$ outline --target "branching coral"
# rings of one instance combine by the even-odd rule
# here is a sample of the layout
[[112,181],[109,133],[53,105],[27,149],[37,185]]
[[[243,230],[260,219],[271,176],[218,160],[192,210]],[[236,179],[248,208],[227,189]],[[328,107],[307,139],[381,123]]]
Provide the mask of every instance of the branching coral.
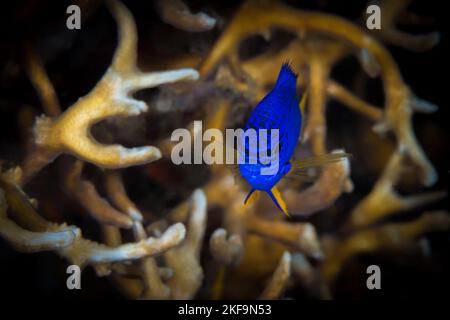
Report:
[[448,212],[441,211],[439,212],[430,212],[423,215],[415,220],[403,223],[392,223],[369,229],[364,229],[354,233],[347,237],[339,241],[334,245],[329,241],[328,246],[329,254],[327,259],[322,266],[322,273],[329,282],[335,278],[345,262],[352,256],[357,254],[370,252],[382,249],[394,249],[400,247],[404,247],[424,233],[440,230],[446,231],[450,226],[450,218]]
[[11,220],[7,218],[7,211],[8,207],[3,189],[0,194],[0,204],[1,226],[0,231],[3,238],[4,238],[9,242],[18,250],[26,252],[34,252],[50,250],[57,250],[69,246],[75,241],[76,233],[76,228],[66,228],[58,231],[38,232],[34,232],[23,229]]
[[211,29],[216,25],[216,20],[208,15],[202,12],[196,14],[192,14],[187,6],[180,0],[172,0],[166,1],[160,0],[155,3],[160,13],[162,19],[167,23],[183,30],[194,32],[206,31]]
[[304,287],[306,291],[310,293],[313,297],[321,299],[331,299],[331,293],[329,288],[322,277],[319,271],[314,268],[307,258],[301,253],[296,253],[292,255],[292,261],[291,265],[293,277]]
[[[71,263],[83,266],[87,264],[108,263],[117,261],[132,260],[161,253],[180,243],[185,238],[185,227],[181,224],[175,224],[164,233],[159,239],[151,238],[144,239],[138,243],[126,244],[113,248],[83,238],[79,229],[73,226],[53,224],[45,220],[35,211],[26,195],[13,181],[8,181],[7,177],[2,177],[0,181],[2,190],[2,217],[1,232],[14,246],[29,251],[55,250],[62,256],[68,259]],[[7,217],[6,212],[8,205],[23,227],[29,228],[31,232],[23,229]]]
[[44,166],[62,153],[68,153],[104,168],[121,168],[150,162],[161,158],[160,151],[156,148],[151,146],[127,149],[120,145],[103,145],[94,140],[88,131],[92,125],[108,117],[128,116],[137,115],[147,110],[148,105],[129,96],[139,89],[155,87],[164,84],[186,79],[197,79],[197,71],[190,69],[183,69],[172,71],[162,72],[142,73],[136,66],[136,59],[137,42],[136,27],[130,13],[120,2],[110,0],[108,4],[119,26],[119,43],[109,69],[91,92],[80,99],[57,118],[40,117],[37,121],[34,130],[35,140],[35,148],[23,163],[24,177],[25,181]]
[[[133,221],[129,216],[111,206],[108,201],[107,201],[100,196],[95,186],[91,182],[81,178],[81,174],[83,167],[83,162],[76,160],[68,172],[67,172],[65,184],[68,192],[83,205],[92,216],[101,223],[122,227],[129,228],[132,226]],[[114,182],[107,183],[111,188],[114,188]],[[123,211],[127,213],[129,211]]]
[[357,207],[352,212],[350,217],[349,226],[362,227],[400,211],[405,211],[434,202],[446,196],[446,192],[442,191],[430,192],[409,196],[401,196],[395,191],[394,186],[402,173],[402,157],[399,153],[395,152],[391,157],[387,165],[385,170],[369,195],[359,203]]
[[[380,5],[381,20],[383,23],[383,28],[379,30],[375,29],[375,35],[388,43],[403,47],[415,51],[425,51],[430,49],[436,45],[439,42],[440,36],[438,32],[433,32],[428,34],[412,35],[402,31],[396,27],[396,22],[401,19],[405,22],[411,22],[406,20],[411,20],[412,13],[405,10],[412,0],[388,1],[384,0],[373,3]],[[408,15],[410,19],[407,19]]]
[[220,228],[215,230],[210,239],[210,248],[212,256],[218,261],[226,265],[231,265],[231,264],[239,262],[242,251],[242,242],[241,238],[237,235],[231,235],[227,240],[227,232],[224,228]]
[[[116,280],[122,288],[130,297],[137,298],[145,298],[158,299],[165,298],[182,299],[193,298],[197,292],[202,283],[203,273],[200,263],[200,250],[206,225],[206,199],[204,193],[200,190],[196,190],[193,194],[189,203],[185,203],[177,210],[189,209],[183,215],[183,219],[187,217],[187,236],[183,244],[176,249],[166,253],[164,256],[165,264],[168,269],[164,269],[158,268],[156,261],[147,259],[142,262],[143,267],[142,277],[144,281],[142,282],[123,274],[120,270],[113,268]],[[109,227],[105,231],[105,239],[106,243],[117,245],[121,242],[120,235],[115,227]],[[169,270],[170,277],[166,277],[166,283],[162,281],[161,270]],[[139,227],[135,234],[146,232]]]
[[168,281],[168,285],[172,288],[172,297],[176,299],[192,299],[202,284],[203,276],[203,272],[200,263],[200,252],[206,225],[206,215],[207,211],[205,194],[200,190],[196,190],[193,194],[189,209],[190,213],[187,224],[188,232],[186,240],[181,246],[169,252],[164,256],[168,267],[174,271],[174,276]]
[[[30,78],[40,95],[41,101],[47,114],[56,118],[40,117],[35,126],[34,149],[23,163],[24,175],[19,168],[13,182],[2,179],[2,188],[6,194],[6,199],[2,199],[2,235],[16,247],[28,251],[54,250],[77,265],[94,264],[99,274],[108,274],[112,262],[140,259],[160,253],[178,244],[184,239],[185,227],[179,223],[168,228],[159,239],[148,238],[141,222],[143,216],[127,196],[118,172],[105,175],[108,194],[119,209],[114,208],[110,203],[101,197],[93,184],[81,177],[84,162],[76,160],[64,177],[67,191],[83,205],[100,223],[129,228],[133,227],[136,243],[118,245],[118,241],[114,241],[118,246],[111,248],[82,238],[78,228],[50,224],[38,216],[29,203],[26,197],[14,183],[24,183],[60,153],[69,153],[102,167],[116,168],[152,161],[160,157],[160,151],[154,147],[127,149],[119,145],[103,146],[93,140],[89,132],[90,125],[108,117],[135,115],[147,110],[146,104],[127,96],[142,88],[147,88],[184,79],[194,79],[198,76],[195,71],[190,69],[155,73],[141,73],[136,66],[136,55],[137,45],[136,28],[130,13],[123,5],[115,1],[109,1],[109,5],[119,25],[119,43],[110,68],[94,89],[87,95],[61,114],[61,110],[58,99],[37,55],[29,48],[27,52],[28,68]],[[158,267],[151,257],[142,260],[142,271],[146,286],[143,297],[167,298],[171,290],[160,281]],[[38,229],[39,233],[22,229],[6,216],[7,202],[31,230]],[[115,233],[113,227],[109,227],[109,234]],[[5,173],[5,177],[13,175]]]

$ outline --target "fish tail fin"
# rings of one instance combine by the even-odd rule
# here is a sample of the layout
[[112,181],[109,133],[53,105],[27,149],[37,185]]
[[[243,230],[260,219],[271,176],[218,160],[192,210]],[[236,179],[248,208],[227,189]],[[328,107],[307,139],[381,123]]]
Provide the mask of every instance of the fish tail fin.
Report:
[[289,61],[285,61],[282,65],[279,74],[275,87],[282,87],[280,86],[286,87],[295,91],[296,87],[297,78],[298,76],[293,69]]
[[280,193],[277,187],[275,186],[270,190],[266,191],[278,208],[289,217],[290,217],[289,213],[288,212],[286,204],[282,198]]
[[244,201],[244,207],[246,208],[254,202],[259,193],[260,192],[256,189],[252,189],[246,197]]

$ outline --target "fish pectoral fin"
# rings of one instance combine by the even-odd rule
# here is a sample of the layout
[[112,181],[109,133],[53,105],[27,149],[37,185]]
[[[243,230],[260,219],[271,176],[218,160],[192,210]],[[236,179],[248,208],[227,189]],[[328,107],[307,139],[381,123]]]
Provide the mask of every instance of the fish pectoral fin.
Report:
[[259,193],[259,190],[255,189],[252,189],[247,196],[244,201],[244,207],[246,208],[253,203],[256,199]]
[[289,217],[290,217],[289,213],[288,212],[286,204],[282,198],[280,193],[277,187],[275,186],[269,191],[267,191],[267,192],[279,209]]
[[334,152],[331,153],[310,157],[302,159],[298,161],[292,159],[290,162],[292,165],[292,169],[289,173],[300,175],[306,172],[307,169],[312,168],[316,168],[325,166],[329,164],[338,162],[344,159],[351,157],[351,154],[343,152]]

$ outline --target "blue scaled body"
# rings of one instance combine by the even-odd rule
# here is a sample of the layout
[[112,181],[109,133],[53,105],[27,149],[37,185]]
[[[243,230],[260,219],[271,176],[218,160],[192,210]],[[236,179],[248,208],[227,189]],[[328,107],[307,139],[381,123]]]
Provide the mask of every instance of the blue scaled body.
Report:
[[[260,190],[268,193],[277,206],[280,207],[271,191],[271,190],[285,174],[287,174],[291,168],[290,160],[295,150],[300,134],[302,122],[302,117],[299,105],[299,100],[296,93],[296,88],[297,76],[288,63],[284,63],[281,68],[275,87],[259,102],[252,112],[243,130],[256,129],[259,143],[263,137],[261,135],[260,129],[267,129],[267,151],[269,155],[275,146],[271,146],[270,129],[279,129],[279,161],[278,170],[269,175],[261,175],[261,168],[270,166],[270,164],[260,162],[253,164],[246,162],[238,166],[242,175],[252,187],[247,199],[253,191]],[[244,143],[246,160],[249,160],[249,154],[254,154],[258,155],[260,144],[252,145],[248,143]]]

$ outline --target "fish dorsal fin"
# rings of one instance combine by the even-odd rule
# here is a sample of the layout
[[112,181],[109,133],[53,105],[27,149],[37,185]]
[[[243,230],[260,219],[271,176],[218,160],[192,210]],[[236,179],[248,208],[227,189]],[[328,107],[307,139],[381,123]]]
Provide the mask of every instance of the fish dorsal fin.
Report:
[[297,73],[295,73],[292,67],[289,62],[284,62],[280,70],[277,81],[276,82],[274,90],[281,89],[293,90],[294,94],[296,90],[297,77],[298,77]]
[[279,75],[279,80],[280,78],[280,77],[289,76],[294,78],[295,80],[298,76],[298,74],[293,69],[290,61],[287,60],[283,62]]

